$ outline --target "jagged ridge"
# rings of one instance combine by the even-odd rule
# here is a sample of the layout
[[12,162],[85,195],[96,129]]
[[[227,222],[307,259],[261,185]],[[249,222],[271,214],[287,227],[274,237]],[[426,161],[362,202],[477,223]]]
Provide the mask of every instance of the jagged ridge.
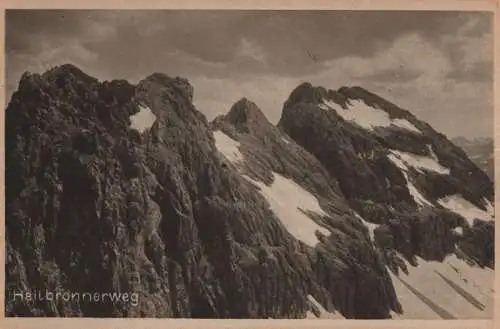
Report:
[[[97,304],[68,302],[12,300],[6,298],[6,315],[71,316],[147,316],[162,317],[301,318],[312,308],[307,296],[312,295],[328,310],[341,313],[346,317],[388,318],[390,310],[399,310],[387,273],[367,238],[366,229],[355,219],[346,228],[337,218],[337,240],[323,236],[320,248],[312,248],[294,238],[282,225],[255,186],[221,158],[216,150],[214,138],[206,119],[191,103],[193,89],[185,80],[155,73],[134,86],[124,81],[100,82],[87,76],[74,66],[64,65],[42,75],[25,74],[6,111],[6,256],[6,291],[49,290],[108,292],[134,292],[140,295],[138,306],[113,302]],[[138,113],[141,106],[150,108],[156,119],[142,134],[131,128],[130,117]],[[327,197],[333,193],[334,184],[316,179],[303,178]],[[239,118],[243,112],[249,115],[246,120],[259,117],[246,110],[248,104],[245,100],[231,111]],[[303,150],[298,152],[299,160],[316,161]],[[321,176],[326,173],[317,165]]]

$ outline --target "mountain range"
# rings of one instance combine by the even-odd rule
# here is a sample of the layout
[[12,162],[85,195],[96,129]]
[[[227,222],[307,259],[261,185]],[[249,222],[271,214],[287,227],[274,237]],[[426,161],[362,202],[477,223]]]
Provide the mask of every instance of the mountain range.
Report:
[[480,138],[469,139],[462,137],[452,138],[452,142],[456,145],[462,148],[473,162],[489,176],[491,180],[494,180],[494,144],[493,139],[488,137]]
[[[39,74],[25,73],[6,110],[6,200],[6,316],[238,318],[425,319],[491,318],[493,313],[494,241],[493,182],[468,156],[465,151],[408,111],[360,87],[343,87],[335,91],[305,83],[296,87],[284,103],[280,123],[273,125],[253,101],[243,98],[211,122],[192,104],[194,89],[186,79],[153,73],[134,85],[122,79],[101,82],[68,63]],[[29,291],[112,292],[137,292],[140,301],[135,305],[119,301],[87,302],[81,300],[13,298]]]

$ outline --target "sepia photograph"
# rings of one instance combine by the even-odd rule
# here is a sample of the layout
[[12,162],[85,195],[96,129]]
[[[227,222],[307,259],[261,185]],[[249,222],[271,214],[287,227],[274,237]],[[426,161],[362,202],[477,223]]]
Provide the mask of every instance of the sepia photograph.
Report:
[[493,320],[495,292],[494,147],[494,13],[489,11],[409,10],[131,9],[6,9],[5,15],[5,78],[4,143],[5,225],[4,318],[77,318],[286,319],[303,320]]

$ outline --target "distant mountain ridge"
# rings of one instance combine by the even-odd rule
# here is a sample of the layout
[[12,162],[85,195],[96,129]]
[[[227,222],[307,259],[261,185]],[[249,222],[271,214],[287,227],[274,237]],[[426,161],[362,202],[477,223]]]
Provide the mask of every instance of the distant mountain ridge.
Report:
[[[460,149],[412,114],[357,86],[332,91],[306,83],[296,88],[285,103],[280,123],[274,127],[252,101],[242,98],[226,113],[209,122],[192,104],[194,90],[187,80],[155,72],[135,85],[122,80],[100,82],[71,65],[61,65],[41,75],[25,73],[6,110],[6,316],[166,317],[205,318],[492,318],[494,252],[493,183]],[[9,292],[37,290],[138,292],[140,304],[31,301],[8,298]]]
[[463,149],[474,163],[488,175],[490,179],[494,180],[494,143],[493,138],[485,137],[479,138],[469,139],[462,137],[459,137],[452,139],[452,142]]

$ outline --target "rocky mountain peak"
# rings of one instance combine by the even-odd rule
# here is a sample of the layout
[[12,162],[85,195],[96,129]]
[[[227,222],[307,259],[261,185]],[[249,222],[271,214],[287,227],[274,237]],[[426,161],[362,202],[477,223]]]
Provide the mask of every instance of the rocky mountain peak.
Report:
[[284,110],[295,105],[295,104],[303,102],[308,103],[315,103],[319,102],[326,96],[327,92],[326,88],[321,87],[317,87],[308,82],[303,82],[294,89],[289,96],[284,105]]
[[191,102],[193,98],[194,89],[187,79],[180,77],[175,77],[173,78],[163,73],[156,72],[150,75],[140,82],[138,86],[140,90],[150,88],[158,89],[159,87],[169,89],[174,92],[177,92],[181,95],[185,97]]
[[221,120],[232,126],[239,132],[244,133],[248,133],[254,130],[260,131],[274,128],[263,113],[261,109],[252,101],[246,98],[242,98],[232,105],[228,113],[222,116],[213,122]]
[[[360,87],[343,87],[333,94],[322,87],[313,87],[309,84],[303,84],[294,90],[284,106],[279,127],[300,145],[316,156],[334,178],[339,181],[340,188],[352,207],[366,219],[378,225],[386,225],[389,218],[397,218],[401,224],[407,221],[406,216],[413,213],[423,224],[435,216],[441,216],[443,221],[433,221],[437,225],[458,225],[472,231],[477,229],[474,220],[479,218],[491,230],[493,191],[493,184],[485,174],[475,166],[462,150],[456,147],[444,136],[406,110]],[[453,242],[446,237],[447,233],[425,246],[420,244],[404,247],[404,254],[415,253],[427,259],[439,260],[453,251]],[[479,257],[479,264],[493,266],[490,258],[477,255],[491,255],[491,249],[484,253],[478,249],[474,250],[462,243],[462,248],[467,249],[472,257]],[[422,241],[428,239],[428,229],[422,229]],[[466,205],[474,209],[475,213],[460,210]],[[330,93],[344,99],[329,97]],[[435,243],[441,239],[439,248]],[[421,234],[414,231],[410,234]]]
[[233,105],[228,113],[226,117],[229,121],[235,124],[242,123],[247,123],[249,124],[263,122],[268,122],[267,119],[260,109],[255,103],[250,100],[246,98],[242,98],[235,103]]
[[92,77],[85,73],[78,67],[73,64],[66,63],[68,64],[64,64],[56,66],[50,69],[42,75],[47,76],[56,77],[68,75],[66,76],[72,76],[79,80],[90,81],[94,82],[98,80],[97,79],[93,77]]

